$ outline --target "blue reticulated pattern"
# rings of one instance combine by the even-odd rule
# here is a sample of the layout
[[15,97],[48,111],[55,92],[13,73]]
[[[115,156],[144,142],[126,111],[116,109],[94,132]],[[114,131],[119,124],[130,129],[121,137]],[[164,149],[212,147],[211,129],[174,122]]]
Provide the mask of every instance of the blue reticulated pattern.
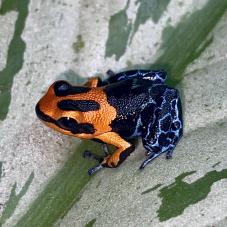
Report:
[[172,88],[167,88],[163,94],[160,99],[161,99],[161,102],[158,106],[156,101],[155,103],[157,106],[156,110],[153,113],[152,120],[149,125],[146,126],[144,131],[142,135],[143,146],[145,147],[146,151],[147,158],[140,167],[142,169],[150,162],[161,154],[166,152],[166,158],[168,159],[172,157],[172,153],[176,145],[181,137],[183,133],[183,123],[181,109],[181,105],[179,96],[178,91]]
[[117,109],[118,115],[116,119],[111,126],[113,130],[125,138],[141,137],[147,158],[140,167],[141,170],[150,162],[163,153],[166,153],[166,158],[168,159],[172,157],[172,153],[183,133],[183,124],[181,103],[179,93],[177,90],[166,85],[165,82],[167,75],[164,70],[132,70],[115,74],[110,70],[106,73],[110,76],[105,82],[108,84],[106,91],[109,103]]

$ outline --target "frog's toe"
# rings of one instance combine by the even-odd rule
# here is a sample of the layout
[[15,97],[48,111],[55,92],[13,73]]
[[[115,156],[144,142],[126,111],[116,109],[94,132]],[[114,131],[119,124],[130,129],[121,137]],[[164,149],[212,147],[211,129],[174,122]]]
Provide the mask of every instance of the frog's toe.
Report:
[[173,150],[168,150],[170,151],[167,151],[166,155],[166,159],[171,159],[173,155]]
[[99,164],[94,167],[89,169],[88,171],[88,175],[91,176],[92,175],[103,168],[105,168],[100,164]]
[[115,76],[115,73],[110,69],[105,73],[110,77],[111,77]]
[[149,154],[149,155],[141,165],[139,168],[140,170],[141,168],[141,170],[145,168],[145,166],[151,162],[157,157],[161,154],[159,153],[153,153],[155,152]]
[[99,162],[99,164],[88,170],[88,175],[90,176],[92,175],[101,169],[105,167],[104,163],[103,165],[104,160],[108,159],[107,158],[107,149],[109,148],[104,148],[105,152],[105,156],[103,157],[92,152],[88,150],[85,150],[83,153],[83,157],[88,159],[95,160]]
[[109,155],[110,154],[107,144],[102,144],[102,149],[104,153],[105,157]]

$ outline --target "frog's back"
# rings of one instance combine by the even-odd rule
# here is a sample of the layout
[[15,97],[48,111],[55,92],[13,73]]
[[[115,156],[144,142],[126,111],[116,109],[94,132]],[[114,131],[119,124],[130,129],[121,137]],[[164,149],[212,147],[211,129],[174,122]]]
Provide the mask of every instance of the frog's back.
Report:
[[118,115],[126,116],[127,114],[131,114],[140,108],[143,103],[146,102],[149,96],[149,91],[148,93],[149,86],[144,84],[137,80],[133,79],[132,80],[122,81],[105,86],[104,90],[107,96],[108,103],[114,107],[117,111]]
[[104,87],[104,90],[106,94],[108,103],[116,109],[117,115],[116,119],[112,121],[111,126],[113,131],[118,133],[124,137],[129,137],[140,136],[140,131],[137,126],[139,125],[138,123],[140,120],[140,115],[141,111],[151,98],[150,94],[154,84],[152,81],[141,79],[132,79],[124,81],[120,81],[116,83],[113,83]]

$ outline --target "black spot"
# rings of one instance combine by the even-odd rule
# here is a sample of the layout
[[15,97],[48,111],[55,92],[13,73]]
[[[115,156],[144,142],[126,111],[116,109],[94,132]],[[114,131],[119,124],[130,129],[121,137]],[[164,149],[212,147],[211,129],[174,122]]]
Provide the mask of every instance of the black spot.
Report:
[[170,128],[172,121],[170,120],[172,120],[170,116],[168,114],[168,116],[162,119],[161,120],[160,124],[161,122],[161,130],[167,132]]
[[55,123],[55,120],[49,116],[43,113],[40,109],[39,104],[38,103],[35,108],[36,113],[38,117],[38,118],[46,122]]
[[92,89],[88,87],[78,86],[73,86],[68,83],[69,82],[63,81],[57,81],[56,83],[55,81],[54,87],[54,91],[56,96],[63,96],[72,95],[76,94],[85,93],[91,90]]
[[174,132],[169,132],[168,135],[169,140],[170,139],[174,139],[175,137],[176,136]]
[[168,142],[167,134],[166,136],[164,133],[161,133],[158,139],[159,144],[161,147],[166,146],[170,145],[169,144],[169,140]]
[[63,100],[57,103],[58,107],[62,110],[76,111],[85,112],[99,110],[100,108],[100,104],[98,102],[91,100]]
[[175,109],[173,109],[172,111],[171,109],[171,114],[172,118],[174,118],[176,114]]
[[155,83],[162,83],[164,81],[160,79],[155,79]]
[[158,84],[157,85],[152,87],[151,94],[152,92],[152,97],[155,98],[156,97],[157,98],[163,96],[163,95],[166,90],[166,85]]
[[142,124],[146,126],[150,124],[149,123],[153,122],[154,120],[154,114],[156,107],[157,106],[153,103],[151,103],[147,105],[143,110],[141,114],[141,118]]
[[76,120],[72,118],[63,117],[59,119],[58,119],[56,123],[56,125],[57,125],[63,129],[72,132],[74,134],[79,134],[83,133],[88,134],[92,134],[96,131],[95,130],[92,124],[88,123],[83,123],[79,124]]

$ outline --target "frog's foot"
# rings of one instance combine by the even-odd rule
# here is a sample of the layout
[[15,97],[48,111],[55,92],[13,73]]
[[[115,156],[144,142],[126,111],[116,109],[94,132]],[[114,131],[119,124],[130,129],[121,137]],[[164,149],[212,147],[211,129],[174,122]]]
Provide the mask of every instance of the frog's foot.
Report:
[[107,156],[103,157],[100,159],[99,160],[94,157],[95,159],[99,161],[100,163],[97,165],[93,167],[88,170],[88,174],[91,176],[92,175],[103,168],[106,167],[108,168],[109,166],[107,165],[107,161],[110,159],[111,155],[105,155]]
[[94,167],[89,169],[88,171],[88,175],[90,176],[94,174],[96,172],[102,169],[103,168],[105,168],[101,165],[103,164],[99,164]]
[[114,155],[107,155],[101,159],[100,160],[99,162],[101,163],[92,168],[88,170],[88,173],[91,177],[91,175],[105,167],[106,168],[113,168],[118,166],[115,166],[114,161],[110,161],[113,159]]
[[166,159],[171,159],[173,155],[173,149],[172,149],[166,152]]
[[[144,129],[142,137],[143,145],[146,150],[147,159],[146,159],[139,168],[142,169],[149,163],[161,154],[166,152],[166,158],[169,159],[172,157],[173,151],[177,144],[183,133],[183,123],[181,113],[181,106],[178,92],[176,90],[168,88],[165,92],[165,94],[162,98],[162,101],[160,105],[157,109],[155,114],[156,118],[154,124],[149,123]],[[149,109],[149,105],[147,111],[145,108],[145,114]]]
[[88,173],[90,176],[104,167],[101,163],[103,163],[104,160],[109,156],[110,156],[109,154],[109,150],[107,144],[102,144],[102,149],[104,153],[104,156],[98,155],[88,150],[85,150],[83,153],[83,157],[89,159],[95,160],[99,162],[99,164],[92,168],[88,170]]
[[[146,150],[145,153],[147,157],[143,163],[141,165],[139,169],[144,169],[146,165],[153,161],[153,160],[159,156],[164,153],[166,153],[166,159],[171,159],[173,154],[173,152],[175,145],[174,147],[171,143],[168,147],[163,147],[163,149],[159,151],[157,151],[159,149],[156,149],[156,151],[151,151]],[[154,146],[153,148],[155,148]]]
[[139,168],[140,170],[141,168],[141,170],[145,168],[145,166],[151,162],[160,155],[161,155],[162,152],[158,153],[152,152],[146,156],[148,157],[143,162]]
[[156,149],[156,151],[154,151],[150,151],[146,150],[145,153],[147,157],[140,167],[139,169],[144,169],[146,165],[153,161],[153,160],[159,156],[164,153],[166,153],[166,159],[171,159],[173,155],[174,148],[175,146],[171,144],[167,147],[163,147],[161,151],[160,149],[159,152],[157,147],[156,147],[153,147],[154,150]]
[[131,153],[134,149],[134,145],[132,145],[127,148],[122,150],[120,149],[119,149],[112,154],[109,154],[103,158],[103,161],[98,165],[90,169],[89,168],[88,174],[90,175],[94,173],[103,168],[115,168],[119,166]]

